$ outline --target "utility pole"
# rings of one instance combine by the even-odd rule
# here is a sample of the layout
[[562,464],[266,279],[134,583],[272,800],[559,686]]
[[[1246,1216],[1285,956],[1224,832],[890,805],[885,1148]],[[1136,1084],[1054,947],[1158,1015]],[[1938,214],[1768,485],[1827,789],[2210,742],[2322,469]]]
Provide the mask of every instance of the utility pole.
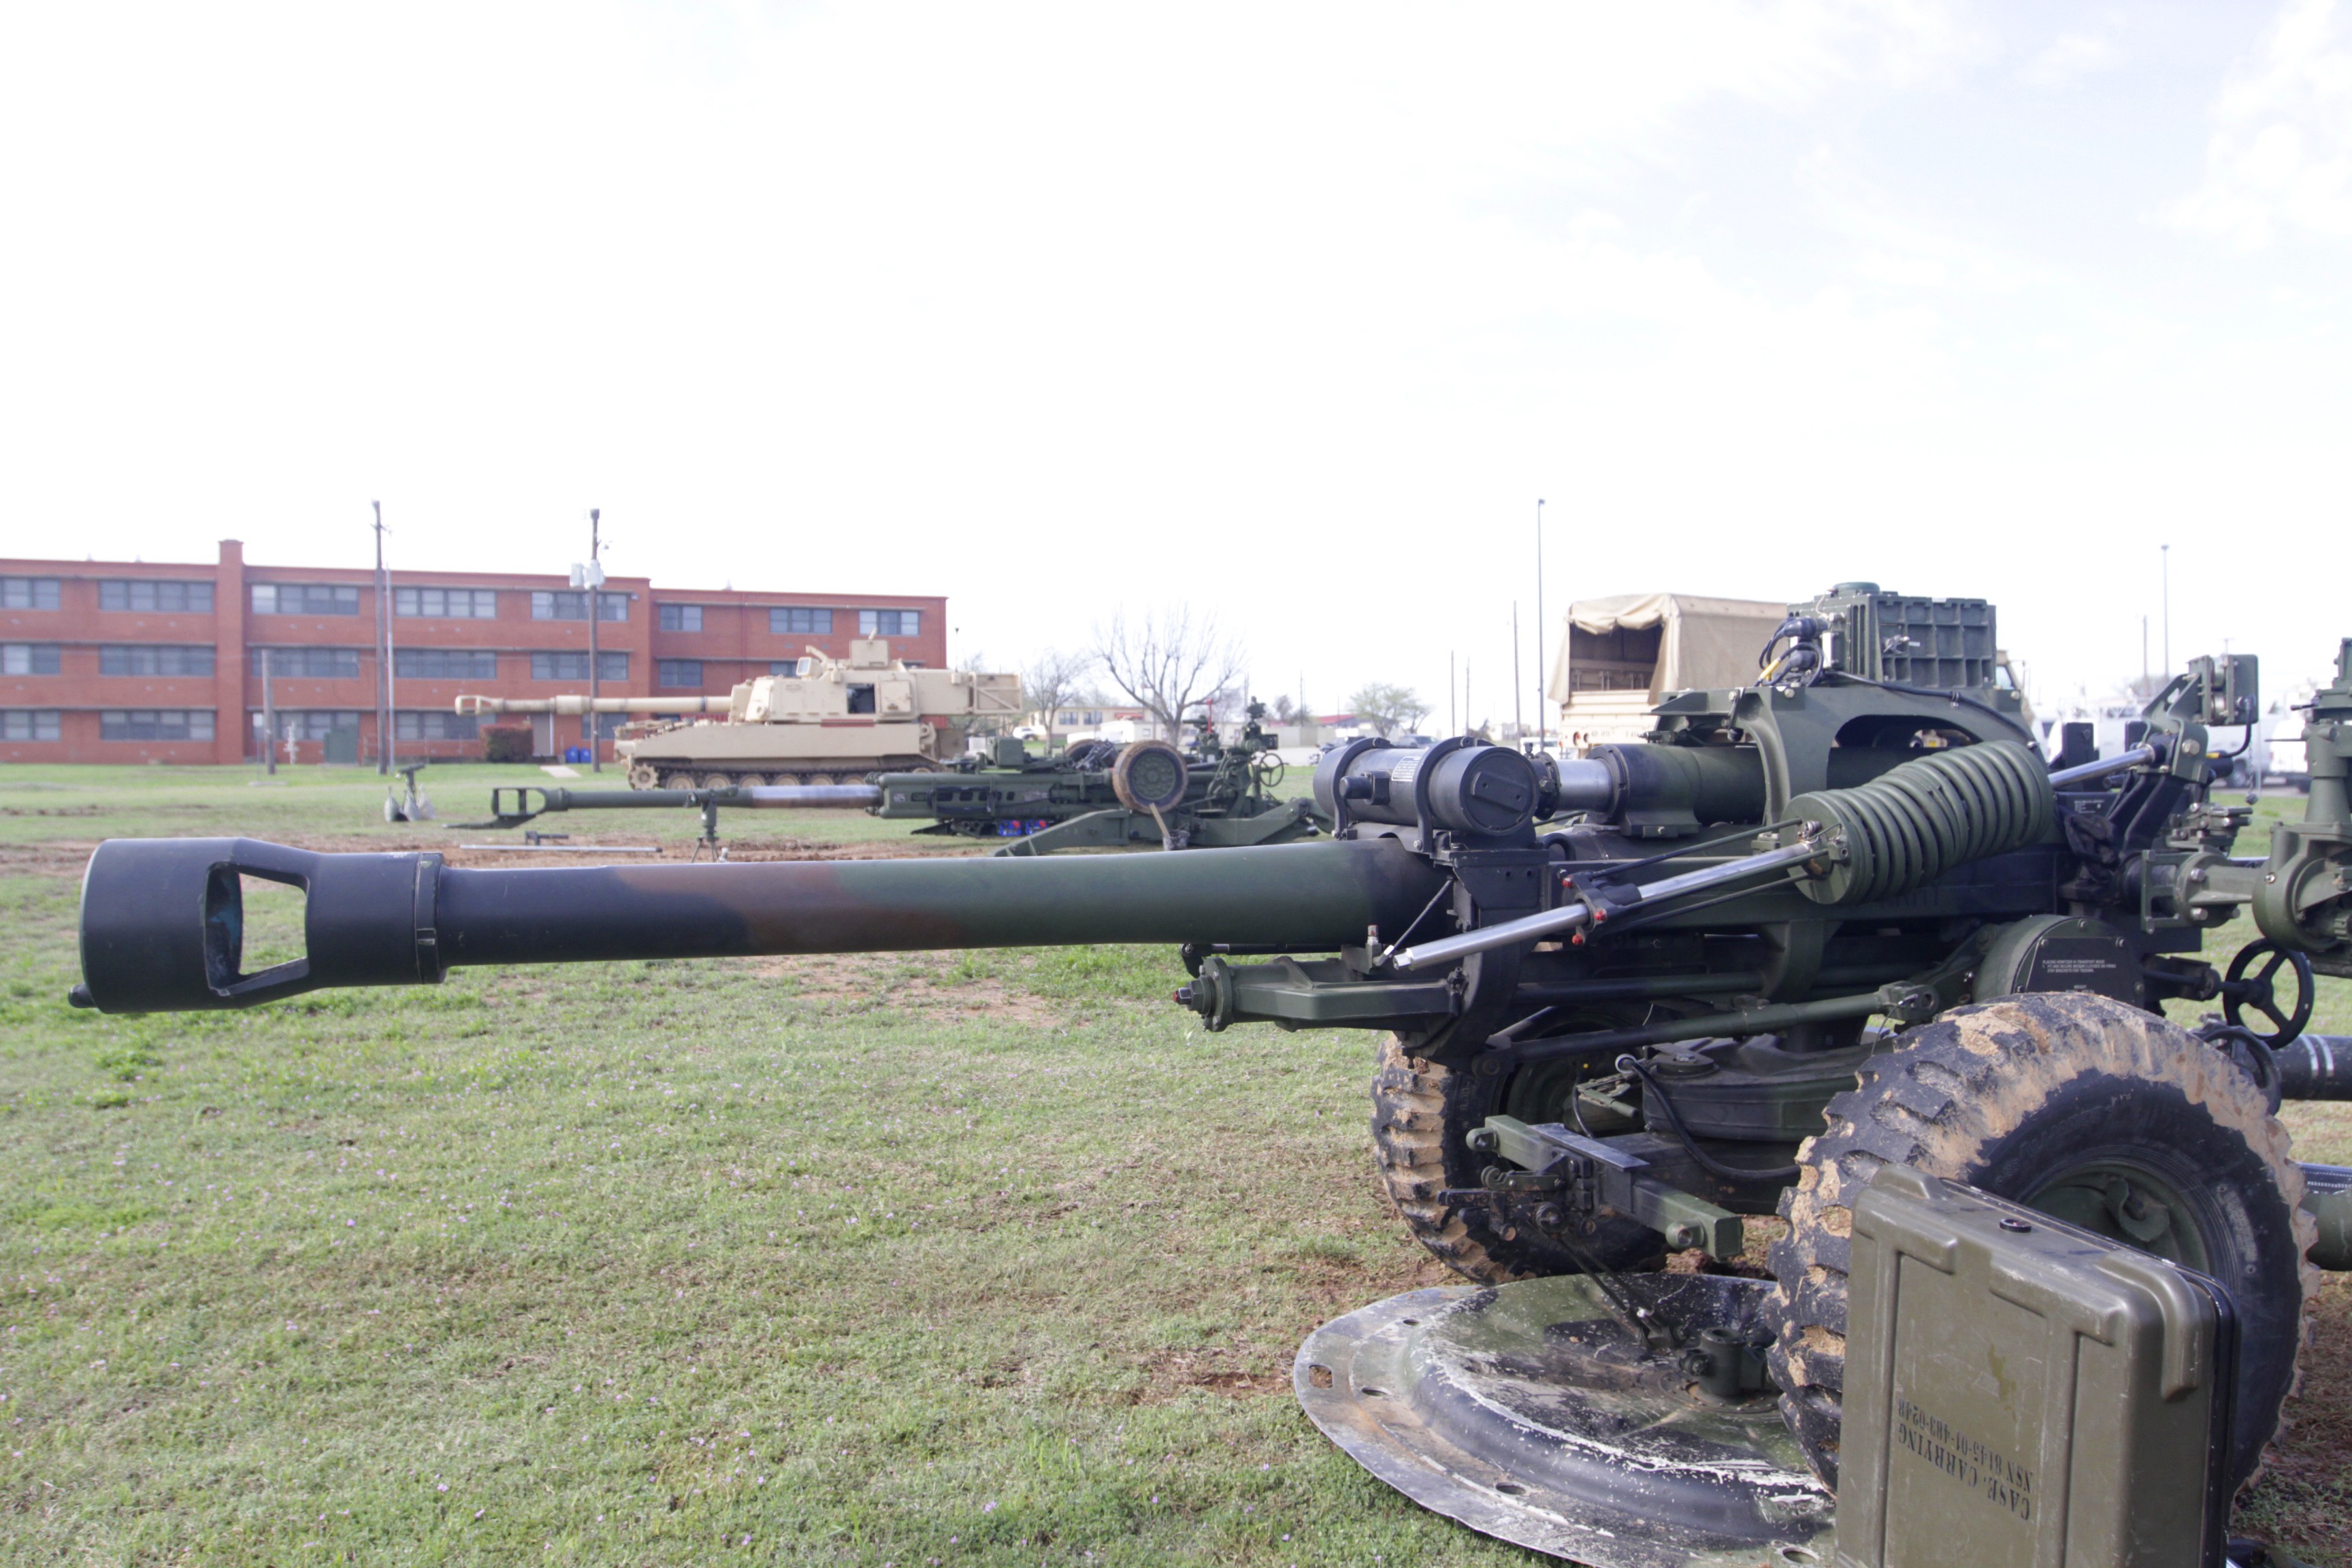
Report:
[[1460,733],[1468,733],[1475,725],[1475,710],[1472,700],[1472,663],[1465,658],[1463,668],[1462,692],[1463,725]]
[[2169,652],[2168,583],[2168,542],[2160,546],[2160,558],[2162,573],[2161,596],[2163,667],[2169,680],[2173,668]]
[[592,530],[591,558],[583,576],[586,584],[589,623],[590,675],[589,679],[590,710],[587,718],[593,773],[601,773],[601,717],[596,709],[599,670],[599,623],[601,619],[601,584],[603,578],[599,558],[600,549],[601,508],[590,509]]
[[1512,605],[1514,718],[1514,744],[1523,746],[1524,733],[1521,702],[1522,696],[1520,658],[1520,641],[1517,601]]
[[274,709],[272,650],[265,646],[260,650],[262,670],[264,735],[263,747],[267,775],[275,777],[277,770],[277,730]]
[[383,530],[380,500],[371,502],[374,516],[376,594],[377,601],[377,642],[378,669],[377,683],[378,773],[388,777],[392,771],[392,732],[391,611],[389,584],[383,558]]
[[1548,715],[1543,684],[1546,679],[1543,651],[1543,626],[1544,623],[1543,593],[1542,514],[1545,502],[1540,497],[1536,502],[1536,582],[1537,657],[1538,689],[1538,750],[1544,749],[1548,736]]
[[1448,734],[1457,734],[1461,732],[1457,721],[1457,712],[1456,699],[1458,695],[1455,651],[1449,649],[1449,713]]

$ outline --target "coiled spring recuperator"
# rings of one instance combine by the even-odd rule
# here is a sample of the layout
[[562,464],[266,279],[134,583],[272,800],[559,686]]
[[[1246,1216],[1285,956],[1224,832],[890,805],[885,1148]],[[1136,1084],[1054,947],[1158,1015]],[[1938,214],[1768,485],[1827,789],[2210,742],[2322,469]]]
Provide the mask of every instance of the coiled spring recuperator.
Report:
[[1866,784],[1801,795],[1791,802],[1780,832],[1794,842],[1755,855],[1639,886],[1609,886],[1605,900],[1576,901],[1549,910],[1396,951],[1395,967],[1405,971],[1603,923],[1614,910],[1785,872],[1817,903],[1839,905],[1899,897],[1960,864],[2024,847],[2049,835],[2055,820],[2055,794],[2040,758],[2016,742],[1992,742],[1939,751],[1902,763]]
[[1959,865],[2023,847],[2047,836],[2054,824],[2055,795],[2042,761],[2018,742],[1994,742],[1941,751],[1905,763],[1866,784],[1801,795],[1790,802],[1787,815],[1795,824],[1819,824],[1831,858],[1823,870],[1799,877],[1805,896],[1822,904],[1851,904],[1900,896]]

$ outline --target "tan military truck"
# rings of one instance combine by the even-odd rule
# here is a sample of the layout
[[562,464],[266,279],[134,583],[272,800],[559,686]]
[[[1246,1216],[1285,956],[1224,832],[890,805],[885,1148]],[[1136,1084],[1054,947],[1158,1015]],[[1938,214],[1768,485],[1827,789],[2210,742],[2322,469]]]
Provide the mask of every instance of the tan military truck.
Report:
[[737,685],[728,698],[640,696],[591,699],[575,694],[546,699],[457,698],[457,711],[472,715],[520,713],[646,715],[646,721],[623,727],[614,749],[629,764],[630,784],[642,789],[848,782],[873,772],[932,769],[961,755],[976,721],[993,719],[1017,723],[1022,712],[1016,675],[912,668],[891,657],[885,639],[856,639],[846,659],[835,659],[812,648],[793,673],[759,677]]

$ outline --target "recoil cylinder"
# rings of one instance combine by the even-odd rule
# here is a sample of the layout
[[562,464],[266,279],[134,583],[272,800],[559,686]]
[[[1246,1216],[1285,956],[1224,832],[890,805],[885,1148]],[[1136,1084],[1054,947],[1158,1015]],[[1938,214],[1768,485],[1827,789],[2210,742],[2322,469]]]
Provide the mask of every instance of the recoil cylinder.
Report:
[[1906,893],[1957,866],[2024,847],[2048,837],[2055,824],[2055,799],[2046,769],[2033,752],[2015,742],[1990,742],[1927,753],[1861,785],[1801,795],[1791,801],[1785,816],[1793,822],[1820,824],[1835,856],[1820,874],[1798,878],[1798,885],[1814,902],[1839,905],[1879,900]]
[[[1913,758],[1864,784],[1801,795],[1791,802],[1779,847],[1635,886],[1612,886],[1609,895],[1620,908],[1655,902],[1785,874],[1816,903],[1850,904],[1899,896],[1960,864],[2026,846],[2045,837],[2054,828],[2054,795],[2039,758],[2015,742],[1985,742]],[[1607,916],[1584,899],[1547,910],[1396,950],[1389,957],[1400,972],[1428,968],[1481,952],[1598,926]]]

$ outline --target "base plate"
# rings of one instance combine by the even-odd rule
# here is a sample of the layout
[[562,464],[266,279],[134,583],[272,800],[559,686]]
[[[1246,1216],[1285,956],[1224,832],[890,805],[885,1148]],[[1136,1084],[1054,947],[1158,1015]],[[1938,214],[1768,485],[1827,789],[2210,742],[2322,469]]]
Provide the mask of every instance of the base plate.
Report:
[[[1701,1394],[1672,1353],[1650,1354],[1586,1276],[1560,1276],[1496,1287],[1417,1289],[1361,1309],[1318,1329],[1299,1351],[1293,1383],[1300,1405],[1325,1435],[1373,1474],[1423,1506],[1486,1534],[1595,1568],[1769,1568],[1829,1563],[1833,1550],[1832,1493],[1810,1474],[1769,1394],[1727,1404]],[[1725,1277],[1654,1274],[1622,1279],[1633,1300],[1688,1343],[1706,1326],[1750,1327],[1769,1283]]]

